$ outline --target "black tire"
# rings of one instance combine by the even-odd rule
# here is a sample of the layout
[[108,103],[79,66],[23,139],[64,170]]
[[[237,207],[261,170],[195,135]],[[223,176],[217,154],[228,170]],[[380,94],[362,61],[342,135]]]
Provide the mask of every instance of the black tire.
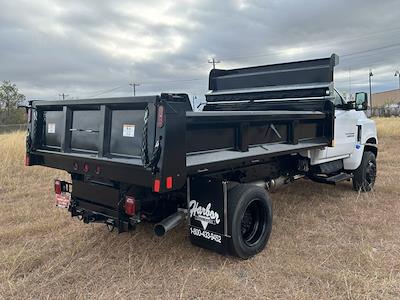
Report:
[[374,186],[375,182],[377,169],[376,160],[375,154],[369,151],[363,153],[362,160],[360,166],[354,171],[353,176],[353,188],[357,191],[367,192],[372,190]]
[[265,247],[269,238],[272,228],[272,203],[265,189],[254,185],[246,184],[241,184],[229,190],[228,197],[228,232],[231,236],[229,248],[232,255],[238,256],[243,259],[247,259],[262,251]]

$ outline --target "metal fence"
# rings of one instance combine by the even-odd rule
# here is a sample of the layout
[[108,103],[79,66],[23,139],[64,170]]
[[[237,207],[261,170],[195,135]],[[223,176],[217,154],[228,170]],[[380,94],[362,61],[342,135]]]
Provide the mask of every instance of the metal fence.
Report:
[[12,132],[17,131],[21,131],[21,130],[25,131],[27,126],[26,124],[13,124],[9,125],[0,125],[0,134]]

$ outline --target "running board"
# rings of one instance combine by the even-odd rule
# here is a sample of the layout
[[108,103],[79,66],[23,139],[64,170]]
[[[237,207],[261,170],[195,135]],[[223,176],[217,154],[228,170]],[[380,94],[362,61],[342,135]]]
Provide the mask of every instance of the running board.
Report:
[[309,176],[308,178],[316,182],[330,184],[335,184],[339,182],[351,179],[353,176],[352,174],[344,173],[340,173],[329,177],[325,177],[320,175]]

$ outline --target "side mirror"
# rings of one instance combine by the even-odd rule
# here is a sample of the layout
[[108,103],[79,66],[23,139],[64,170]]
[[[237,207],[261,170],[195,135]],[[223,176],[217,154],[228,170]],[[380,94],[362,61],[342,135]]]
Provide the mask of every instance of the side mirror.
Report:
[[359,111],[363,110],[367,110],[368,106],[368,94],[364,92],[357,92],[355,96],[355,110]]

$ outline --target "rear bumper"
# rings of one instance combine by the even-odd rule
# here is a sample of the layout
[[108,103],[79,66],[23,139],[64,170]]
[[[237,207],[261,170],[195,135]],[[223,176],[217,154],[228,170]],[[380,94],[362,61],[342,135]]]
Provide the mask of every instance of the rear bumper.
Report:
[[137,220],[121,217],[118,212],[104,207],[99,205],[82,200],[81,199],[73,198],[71,201],[71,205],[69,208],[72,217],[80,217],[84,223],[105,223],[109,227],[111,232],[116,227],[119,233],[126,232],[135,229],[135,227],[138,222]]
[[69,208],[72,217],[76,216],[82,219],[86,223],[90,223],[94,222],[107,224],[110,229],[118,228],[118,232],[124,232],[135,228],[135,225],[141,221],[138,215],[128,216],[124,211],[124,207],[123,194],[119,188],[115,188],[111,186],[97,184],[89,182],[84,182],[73,180],[72,187],[71,200]]

